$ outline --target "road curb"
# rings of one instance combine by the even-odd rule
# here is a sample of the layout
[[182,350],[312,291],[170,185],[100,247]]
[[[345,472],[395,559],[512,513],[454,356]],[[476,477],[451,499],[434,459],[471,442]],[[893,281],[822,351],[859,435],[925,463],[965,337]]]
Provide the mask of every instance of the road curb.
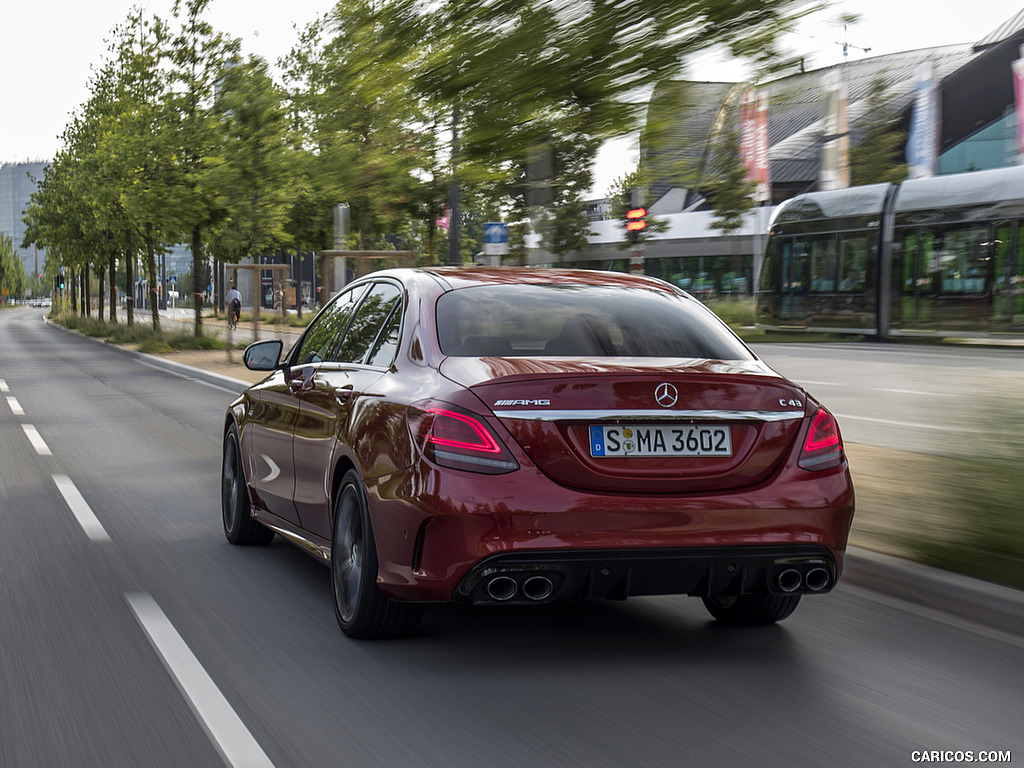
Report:
[[103,339],[92,337],[64,327],[51,321],[44,316],[45,323],[68,334],[100,344],[105,347],[133,357],[152,366],[159,367],[182,376],[223,388],[227,388],[240,394],[243,390],[250,386],[250,382],[238,379],[167,359],[160,356],[142,352],[116,344],[112,344]]
[[167,359],[159,356],[119,347],[123,351],[153,366],[162,368],[190,379],[194,379],[220,387],[230,389],[240,394],[245,389],[251,386],[250,382],[238,379]]
[[848,550],[842,582],[942,612],[1000,631],[1024,637],[1024,592],[857,547],[852,547]]

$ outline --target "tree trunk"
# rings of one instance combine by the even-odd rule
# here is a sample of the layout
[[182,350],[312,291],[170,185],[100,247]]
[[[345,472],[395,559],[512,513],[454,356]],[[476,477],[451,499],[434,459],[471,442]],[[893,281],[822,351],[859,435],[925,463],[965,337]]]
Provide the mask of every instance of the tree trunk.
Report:
[[146,250],[146,264],[149,287],[148,291],[151,317],[154,333],[160,334],[160,319],[158,303],[159,299],[155,252],[155,239],[153,233],[153,223],[147,223],[145,236]]
[[214,308],[215,314],[222,314],[224,310],[222,299],[224,293],[221,279],[222,271],[221,262],[215,258],[213,266],[213,273],[212,277],[213,291],[212,301]]
[[202,299],[204,276],[201,233],[201,229],[197,226],[192,229],[193,283],[192,289],[194,308],[194,334],[197,338],[203,336],[203,303]]
[[105,274],[101,268],[98,274],[98,309],[97,318],[101,321],[103,320],[105,296]]
[[109,259],[109,275],[110,297],[109,319],[111,323],[116,323],[116,300],[117,296],[116,277],[116,253],[111,252]]
[[73,315],[78,313],[78,304],[77,285],[76,272],[73,268],[69,268],[69,284],[68,286],[71,298],[71,307]]
[[134,250],[129,242],[129,246],[126,250],[126,282],[125,286],[126,298],[126,322],[129,327],[134,326],[134,284],[135,278],[134,267],[135,263]]

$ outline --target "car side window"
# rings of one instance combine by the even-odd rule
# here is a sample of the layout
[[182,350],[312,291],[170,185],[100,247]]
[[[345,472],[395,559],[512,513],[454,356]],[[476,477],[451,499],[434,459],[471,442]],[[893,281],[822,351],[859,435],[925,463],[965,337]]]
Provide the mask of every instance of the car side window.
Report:
[[389,282],[380,282],[375,284],[360,304],[339,347],[336,357],[337,362],[356,363],[363,362],[381,335],[384,328],[401,297],[401,292],[398,286]]
[[368,366],[387,367],[393,363],[398,349],[402,314],[400,305],[397,301],[395,306],[371,349],[367,362]]
[[367,292],[369,286],[361,285],[340,294],[311,324],[304,335],[300,349],[294,365],[301,365],[335,359],[335,353],[361,297]]

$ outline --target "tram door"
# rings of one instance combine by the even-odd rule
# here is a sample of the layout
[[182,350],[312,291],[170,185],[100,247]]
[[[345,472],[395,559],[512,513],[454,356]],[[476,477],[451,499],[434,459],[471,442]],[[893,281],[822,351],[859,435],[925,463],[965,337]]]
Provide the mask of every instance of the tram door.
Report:
[[1019,331],[1024,328],[1024,241],[1024,232],[1019,221],[1002,221],[995,224],[994,251],[994,327],[1012,331]]
[[902,276],[898,307],[894,306],[893,325],[908,330],[933,330],[939,328],[961,328],[965,330],[986,330],[992,313],[991,231],[987,223],[967,225],[905,229],[899,236],[900,248],[894,251],[894,271]]
[[809,245],[806,239],[789,238],[781,243],[781,278],[780,319],[792,322],[802,321],[805,316],[805,296],[808,278]]
[[[898,242],[899,247],[894,250],[894,276],[899,278],[898,282],[894,281],[894,303],[892,318],[894,327],[919,328],[930,326],[932,319],[932,306],[928,297],[933,294],[934,254],[935,233],[922,229],[904,230]],[[895,290],[899,284],[899,292]]]

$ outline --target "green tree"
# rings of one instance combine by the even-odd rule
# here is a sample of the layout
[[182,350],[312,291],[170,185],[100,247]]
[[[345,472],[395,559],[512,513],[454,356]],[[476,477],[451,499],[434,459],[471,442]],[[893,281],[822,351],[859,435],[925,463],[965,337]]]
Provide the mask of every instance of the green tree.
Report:
[[23,263],[14,247],[13,241],[5,234],[0,234],[0,295],[21,298],[24,294],[26,283],[26,276]]
[[357,0],[336,5],[329,16],[310,25],[286,62],[286,78],[290,86],[296,124],[304,140],[303,148],[316,158],[308,167],[309,190],[328,214],[336,203],[347,202],[351,209],[349,244],[362,249],[386,248],[385,234],[399,230],[416,211],[421,198],[420,189],[430,164],[426,149],[431,143],[422,130],[427,120],[410,88],[411,65],[417,55],[417,45],[405,46],[392,35],[406,3]]
[[226,61],[237,55],[238,44],[218,33],[202,17],[211,0],[175,0],[172,11],[181,24],[178,34],[169,40],[169,56],[172,66],[168,97],[170,112],[176,122],[172,136],[176,143],[176,158],[181,167],[180,185],[171,202],[175,208],[175,217],[179,225],[178,237],[190,243],[192,252],[191,287],[194,311],[194,332],[197,337],[203,335],[203,307],[200,298],[205,289],[207,269],[203,252],[204,236],[224,215],[216,197],[207,187],[209,160],[215,154],[218,137],[212,105],[216,83],[223,73]]
[[[94,75],[90,82],[90,96],[64,134],[64,145],[76,182],[75,197],[80,207],[81,229],[80,238],[89,233],[88,256],[99,274],[104,262],[109,271],[110,299],[109,318],[112,323],[116,318],[116,264],[118,256],[128,253],[132,256],[132,225],[118,196],[123,184],[118,172],[121,165],[108,155],[110,148],[104,141],[118,117],[116,98],[117,74],[116,62],[108,60]],[[129,324],[134,321],[130,302],[128,316]]]
[[287,113],[283,103],[283,94],[270,78],[266,62],[255,55],[246,61],[234,62],[225,69],[215,106],[220,118],[220,153],[210,163],[208,179],[210,189],[215,191],[225,213],[224,221],[218,229],[217,244],[218,255],[225,260],[236,262],[247,256],[257,260],[260,255],[286,243],[291,189],[293,151],[289,141]]
[[899,183],[907,177],[907,165],[903,160],[907,134],[899,128],[900,114],[890,107],[888,89],[884,79],[878,78],[872,82],[867,101],[865,116],[861,123],[863,133],[861,139],[850,148],[850,161],[851,183],[856,186],[875,183]]
[[[69,278],[73,312],[78,310],[75,274],[86,270],[95,244],[94,231],[91,227],[93,221],[84,192],[87,181],[80,172],[80,164],[74,155],[65,150],[58,153],[53,162],[46,167],[42,179],[33,193],[25,216],[26,230],[22,246],[34,244],[47,250],[47,271],[54,275],[62,265],[71,271]],[[65,138],[72,137],[80,123],[75,120],[65,133]]]
[[416,85],[429,100],[452,111],[458,105],[461,134],[460,152],[465,162],[479,163],[494,173],[513,174],[536,148],[548,145],[574,146],[584,150],[590,162],[602,141],[635,129],[643,115],[644,101],[636,96],[664,78],[681,73],[681,61],[690,53],[721,42],[737,55],[759,59],[774,57],[776,36],[793,21],[795,3],[752,0],[740,4],[689,0],[597,0],[583,4],[572,0],[452,0],[427,4],[428,11],[411,23],[405,38],[425,40],[425,57],[417,70]]
[[114,99],[100,146],[111,166],[112,181],[116,179],[118,200],[144,248],[144,261],[148,280],[150,313],[154,331],[160,331],[159,299],[156,254],[164,248],[166,237],[182,230],[176,202],[183,186],[183,169],[178,161],[176,132],[178,120],[167,102],[167,69],[168,29],[158,17],[146,18],[137,10],[130,13],[125,25],[119,28],[113,49],[115,73]]

